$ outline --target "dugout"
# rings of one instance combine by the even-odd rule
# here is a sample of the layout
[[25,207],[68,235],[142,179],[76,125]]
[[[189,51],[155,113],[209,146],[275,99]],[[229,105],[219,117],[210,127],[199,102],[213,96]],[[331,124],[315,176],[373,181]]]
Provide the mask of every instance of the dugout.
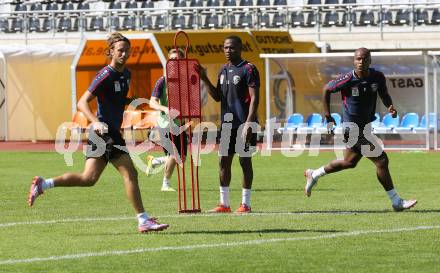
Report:
[[[388,126],[387,111],[378,96],[376,108],[378,119],[374,129],[376,134],[380,134],[386,149],[402,149],[415,150],[437,148],[438,144],[438,107],[437,103],[438,89],[438,59],[436,53],[428,54],[421,51],[400,51],[398,52],[372,52],[372,62],[371,67],[383,72],[387,79],[387,88],[399,113],[398,119],[392,121],[392,126]],[[288,129],[286,125],[289,116],[280,116],[279,111],[267,103],[266,108],[267,120],[272,119],[274,124],[269,123],[265,126],[269,131],[282,134],[281,149],[310,148],[332,148],[321,144],[319,147],[313,147],[307,143],[301,143],[299,147],[297,142],[285,143],[292,140],[285,135],[299,135],[304,133],[317,135],[327,130],[321,130],[324,124],[318,122],[308,123],[307,118],[315,114],[322,114],[322,89],[325,83],[339,75],[349,72],[353,69],[353,52],[343,52],[339,53],[295,54],[261,54],[266,63],[266,92],[270,92],[270,85],[277,79],[277,70],[272,71],[272,67],[281,67],[292,75],[295,82],[300,83],[296,85],[296,99],[293,103],[293,112],[305,118],[300,127],[309,127],[305,129]],[[330,109],[331,113],[339,113],[342,105],[340,94],[332,94]],[[271,139],[267,138],[268,148],[273,148]],[[406,115],[414,117],[414,122],[408,122]],[[277,130],[277,124],[281,124],[282,130]]]

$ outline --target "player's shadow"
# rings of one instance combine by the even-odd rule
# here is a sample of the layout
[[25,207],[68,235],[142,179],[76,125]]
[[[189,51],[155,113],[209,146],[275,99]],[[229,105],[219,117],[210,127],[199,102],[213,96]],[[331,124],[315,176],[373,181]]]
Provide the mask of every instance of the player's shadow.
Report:
[[[276,228],[274,229],[269,229],[247,230],[198,230],[178,232],[174,233],[175,235],[188,234],[207,234],[220,235],[243,234],[263,234],[284,233],[290,234],[301,233],[331,233],[346,232],[342,230],[334,230],[328,229],[330,230],[316,229],[280,229]],[[171,232],[167,232],[167,234],[171,234]]]

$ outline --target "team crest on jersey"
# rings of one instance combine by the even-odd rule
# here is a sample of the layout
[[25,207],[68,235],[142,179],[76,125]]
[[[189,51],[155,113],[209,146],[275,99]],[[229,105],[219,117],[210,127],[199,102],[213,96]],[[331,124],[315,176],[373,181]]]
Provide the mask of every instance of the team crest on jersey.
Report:
[[378,88],[378,84],[376,83],[372,83],[371,86],[372,92],[377,92]]
[[353,87],[351,88],[352,92],[352,96],[359,96],[359,91],[358,87],[354,86],[356,87]]
[[114,81],[114,84],[115,92],[120,92],[121,91],[121,87],[119,81]]
[[234,75],[233,80],[234,85],[237,85],[240,81],[241,80],[240,76],[236,75]]

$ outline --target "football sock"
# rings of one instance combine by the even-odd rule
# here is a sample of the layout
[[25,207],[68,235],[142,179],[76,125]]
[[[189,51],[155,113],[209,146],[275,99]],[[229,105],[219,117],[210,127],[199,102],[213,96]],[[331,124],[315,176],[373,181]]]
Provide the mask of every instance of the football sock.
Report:
[[312,173],[312,177],[315,181],[316,180],[320,177],[326,175],[326,173],[324,169],[324,166],[321,167],[315,170],[314,169]]
[[149,217],[147,213],[145,212],[137,214],[137,217],[139,225],[145,224],[148,221]]
[[50,179],[45,179],[42,183],[42,189],[43,191],[47,189],[55,187],[54,186],[54,182],[52,178],[48,178]]
[[227,207],[231,206],[229,204],[229,187],[221,187],[220,185],[220,202],[223,206]]
[[170,183],[169,179],[168,179],[165,177],[164,176],[163,181],[162,187],[166,187],[164,188],[169,187],[170,187]]
[[248,207],[250,207],[250,201],[251,193],[251,189],[249,189],[243,188],[242,191],[242,204],[244,204]]
[[389,197],[393,204],[397,204],[400,200],[401,199],[399,195],[395,189],[394,189],[387,191],[387,193]]

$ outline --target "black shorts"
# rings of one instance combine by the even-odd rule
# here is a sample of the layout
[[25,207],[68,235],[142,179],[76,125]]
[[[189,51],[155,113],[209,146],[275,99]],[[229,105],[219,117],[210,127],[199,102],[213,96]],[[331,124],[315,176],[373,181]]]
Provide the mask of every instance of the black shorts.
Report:
[[[256,151],[257,135],[256,133],[252,133],[251,137],[249,142],[243,143],[240,135],[238,135],[238,129],[231,129],[231,134],[229,139],[223,139],[220,137],[219,155],[224,156],[229,156],[233,155],[237,153],[242,157],[249,157]],[[237,148],[237,143],[239,144]]]
[[[187,154],[188,137],[186,132],[182,132],[181,135],[174,135],[171,137],[168,127],[164,129],[160,129],[161,131],[160,135],[161,137],[161,142],[164,153],[168,156],[173,155],[174,155],[176,150],[180,157],[181,154],[181,148],[183,148],[183,151],[185,157]],[[183,147],[181,145],[181,141],[183,141]],[[171,143],[173,143],[175,147],[171,146]]]
[[[373,143],[369,140],[362,134],[360,134],[357,139],[355,144],[353,145],[347,145],[347,148],[350,149],[359,154],[361,154],[366,157],[380,157],[385,155],[383,150],[380,146],[378,147],[377,146],[378,144]],[[364,155],[362,152],[362,146],[368,146],[370,147],[369,151],[373,151],[376,147],[380,149],[380,155],[378,156],[370,156],[367,154]],[[344,142],[347,143],[349,139],[349,130],[345,130],[344,133]]]
[[[117,159],[120,155],[124,154],[128,154],[125,141],[122,136],[120,132],[108,132],[101,136],[96,134],[90,135],[87,141],[86,158],[102,158],[107,162],[113,159]],[[91,139],[94,137],[99,139]],[[98,145],[102,145],[102,146],[98,148]]]

